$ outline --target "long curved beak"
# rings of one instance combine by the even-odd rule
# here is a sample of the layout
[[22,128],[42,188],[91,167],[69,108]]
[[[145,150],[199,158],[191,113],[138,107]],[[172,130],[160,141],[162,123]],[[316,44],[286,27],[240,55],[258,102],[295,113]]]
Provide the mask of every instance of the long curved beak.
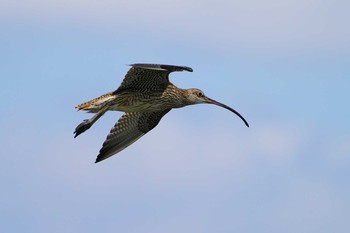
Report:
[[214,100],[207,97],[204,98],[206,99],[203,99],[204,102],[209,104],[213,104],[224,108],[234,113],[244,122],[247,127],[249,127],[249,124],[248,123],[240,113],[228,106],[219,102]]

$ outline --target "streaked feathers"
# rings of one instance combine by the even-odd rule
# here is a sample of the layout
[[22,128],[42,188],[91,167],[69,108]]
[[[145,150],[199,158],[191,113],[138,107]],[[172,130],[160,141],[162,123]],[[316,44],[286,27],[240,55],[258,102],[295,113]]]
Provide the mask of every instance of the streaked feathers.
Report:
[[101,161],[121,151],[133,143],[155,127],[159,123],[163,116],[173,108],[178,108],[194,104],[206,103],[213,104],[226,108],[240,117],[248,127],[248,124],[242,116],[235,110],[221,103],[206,97],[203,92],[198,89],[193,88],[189,89],[181,89],[169,82],[169,73],[179,71],[186,71],[193,72],[192,68],[185,66],[180,66],[156,64],[144,64],[138,63],[132,65],[122,82],[119,88],[113,92],[108,93],[80,105],[76,106],[77,109],[95,113],[93,117],[84,121],[77,126],[74,133],[76,137],[87,130],[107,111],[121,111],[125,112],[111,130],[103,144],[95,162]]
[[127,147],[151,130],[157,125],[163,116],[172,109],[169,109],[164,111],[158,112],[145,112],[141,113],[135,112],[127,112],[122,116],[111,130],[106,139],[102,147],[98,156],[97,155],[96,163],[101,161],[119,152]]

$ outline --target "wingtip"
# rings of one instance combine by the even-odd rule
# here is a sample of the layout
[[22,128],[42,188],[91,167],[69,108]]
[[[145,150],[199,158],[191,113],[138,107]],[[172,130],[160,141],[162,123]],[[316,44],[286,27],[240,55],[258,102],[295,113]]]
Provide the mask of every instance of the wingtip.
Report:
[[100,162],[105,159],[106,158],[104,158],[99,154],[96,158],[95,163],[96,163]]
[[74,138],[75,138],[79,135],[76,130],[72,133],[74,134]]
[[187,67],[186,65],[186,70],[189,72],[193,72],[193,69],[191,67]]

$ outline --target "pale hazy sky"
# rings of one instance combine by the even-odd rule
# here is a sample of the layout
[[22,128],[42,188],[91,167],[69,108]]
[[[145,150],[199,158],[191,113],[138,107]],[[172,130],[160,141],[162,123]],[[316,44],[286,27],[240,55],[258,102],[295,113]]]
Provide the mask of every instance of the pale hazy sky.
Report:
[[[349,232],[350,202],[350,30],[350,1],[293,0],[279,1],[134,1],[28,0],[28,1],[0,1],[0,51],[1,107],[0,124],[1,153],[0,232],[66,233],[81,232],[203,233],[216,232],[273,232],[308,233]],[[172,111],[166,115],[155,129],[120,154],[98,164],[93,164],[107,133],[122,113],[111,112],[105,115],[88,131],[74,140],[73,133],[75,126],[92,115],[75,111],[75,105],[117,88],[128,68],[127,63],[145,62],[186,65],[194,69],[193,73],[174,73],[170,79],[181,88],[196,87],[202,89],[207,95],[236,109],[247,119],[252,127],[246,128],[239,118],[226,110],[207,105],[194,106]]]

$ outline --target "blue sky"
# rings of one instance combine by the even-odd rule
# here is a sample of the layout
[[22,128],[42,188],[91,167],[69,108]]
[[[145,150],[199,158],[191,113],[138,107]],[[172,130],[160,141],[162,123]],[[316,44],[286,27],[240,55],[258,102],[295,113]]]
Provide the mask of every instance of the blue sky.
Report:
[[[0,150],[2,161],[0,166],[1,190],[0,228],[1,232],[138,232],[319,232],[349,232],[350,200],[350,123],[350,56],[349,1],[290,0],[261,2],[256,0],[246,1],[100,1],[56,0],[0,1],[0,77],[1,81]],[[229,111],[210,105],[193,106],[170,111],[155,129],[120,154],[98,164],[93,163],[108,132],[122,113],[112,112],[105,115],[87,132],[75,139],[73,133],[75,126],[91,115],[75,111],[74,106],[118,87],[128,69],[127,63],[145,62],[186,65],[194,69],[193,73],[173,73],[171,81],[182,88],[196,87],[202,89],[207,95],[236,109],[247,119],[252,127],[248,128]]]

